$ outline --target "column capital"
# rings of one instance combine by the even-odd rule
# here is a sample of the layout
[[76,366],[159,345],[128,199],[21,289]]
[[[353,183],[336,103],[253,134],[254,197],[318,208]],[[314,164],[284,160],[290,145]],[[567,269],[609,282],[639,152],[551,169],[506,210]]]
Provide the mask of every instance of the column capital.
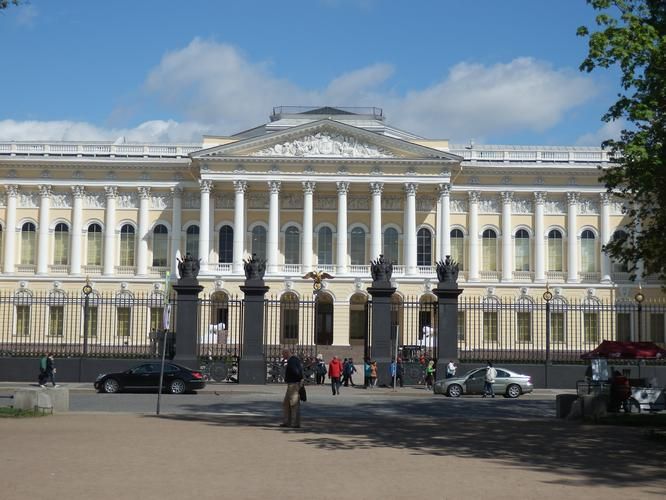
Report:
[[438,185],[439,192],[440,196],[450,196],[451,184],[447,183],[443,183]]
[[273,180],[269,181],[268,182],[269,189],[271,194],[279,194],[279,193],[281,189],[281,181]]
[[137,188],[139,194],[139,198],[142,199],[149,199],[150,195],[150,193],[151,187],[141,186]]
[[371,182],[369,185],[369,189],[372,195],[381,195],[383,191],[383,188],[384,184],[380,182]]
[[313,193],[315,189],[315,184],[317,184],[313,181],[303,181],[302,184],[303,188],[303,192],[306,194],[313,194]]
[[210,180],[201,180],[199,181],[200,189],[201,193],[210,193],[212,190],[214,186],[212,181]]
[[181,198],[183,194],[184,190],[181,186],[175,186],[170,188],[170,194],[172,198]]
[[547,197],[547,193],[543,191],[536,191],[535,193],[534,191],[535,204],[538,205],[544,205]]
[[8,196],[10,197],[14,197],[18,196],[19,190],[19,186],[17,185],[12,184],[10,185],[5,185],[5,189]]
[[346,195],[349,191],[349,189],[350,183],[346,181],[340,181],[336,183],[337,191],[338,195]]
[[247,181],[243,180],[234,180],[233,183],[235,193],[240,194],[244,194],[247,190]]
[[52,186],[50,185],[39,185],[39,191],[40,197],[46,198],[50,198],[52,194]]
[[85,195],[85,190],[84,186],[80,185],[73,185],[75,186],[71,186],[72,193],[74,198],[81,198]]
[[404,186],[404,190],[407,196],[415,196],[418,190],[418,184],[414,183],[405,183]]
[[604,193],[600,193],[600,200],[602,205],[610,205],[610,204],[612,200],[612,196],[611,194],[607,192],[602,192]]
[[579,200],[579,195],[581,195],[577,192],[567,192],[567,201],[569,206],[576,205],[578,204]]
[[512,203],[513,199],[513,194],[515,193],[508,191],[502,191],[504,192],[500,192],[500,198],[502,203],[504,204],[508,204]]
[[480,200],[480,192],[478,191],[469,191],[468,194],[468,198],[470,203],[478,204]]
[[119,189],[115,186],[104,186],[106,198],[116,198],[118,194],[117,189]]

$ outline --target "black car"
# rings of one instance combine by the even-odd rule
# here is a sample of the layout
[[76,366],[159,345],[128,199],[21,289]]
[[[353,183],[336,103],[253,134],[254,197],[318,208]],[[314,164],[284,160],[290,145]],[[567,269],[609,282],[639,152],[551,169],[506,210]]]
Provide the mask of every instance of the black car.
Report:
[[[94,384],[95,388],[100,392],[115,393],[124,390],[138,390],[155,389],[159,386],[161,364],[160,362],[142,364],[123,372],[104,374],[98,376]],[[173,363],[165,363],[164,368],[163,389],[175,394],[180,394],[204,388],[205,382],[202,373]]]

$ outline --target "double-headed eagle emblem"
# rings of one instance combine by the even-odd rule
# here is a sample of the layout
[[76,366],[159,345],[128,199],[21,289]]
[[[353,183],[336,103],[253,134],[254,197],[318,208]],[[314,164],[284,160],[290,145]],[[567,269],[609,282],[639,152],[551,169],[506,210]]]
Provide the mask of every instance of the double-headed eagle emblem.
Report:
[[326,279],[333,279],[334,277],[326,272],[320,271],[312,271],[303,276],[303,279],[309,279],[313,280],[313,290],[317,291],[321,290],[322,286],[322,281]]

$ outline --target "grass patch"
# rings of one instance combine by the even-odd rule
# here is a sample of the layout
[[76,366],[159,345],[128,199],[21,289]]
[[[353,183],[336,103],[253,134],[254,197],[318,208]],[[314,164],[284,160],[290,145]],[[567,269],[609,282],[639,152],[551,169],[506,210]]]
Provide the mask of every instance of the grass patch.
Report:
[[12,407],[0,407],[0,418],[19,418],[40,417],[45,415],[45,413],[41,411],[16,409]]

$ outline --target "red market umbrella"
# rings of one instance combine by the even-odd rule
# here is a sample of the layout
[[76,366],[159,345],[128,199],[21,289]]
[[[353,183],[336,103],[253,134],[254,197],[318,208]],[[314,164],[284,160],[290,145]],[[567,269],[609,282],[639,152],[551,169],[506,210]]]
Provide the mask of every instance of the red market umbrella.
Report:
[[653,342],[631,342],[609,341],[603,341],[597,348],[581,355],[581,359],[593,359],[602,358],[624,360],[662,359],[666,361],[666,349],[662,348]]

